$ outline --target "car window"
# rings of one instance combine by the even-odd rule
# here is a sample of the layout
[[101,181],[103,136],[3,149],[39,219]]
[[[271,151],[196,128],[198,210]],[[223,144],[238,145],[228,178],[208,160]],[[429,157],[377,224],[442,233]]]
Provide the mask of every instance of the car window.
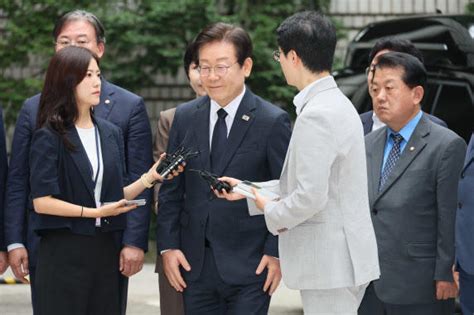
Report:
[[430,113],[445,121],[448,125],[448,127],[462,137],[468,142],[473,131],[474,121],[474,103],[473,92],[467,83],[447,82],[439,82],[439,88],[432,96],[433,99]]

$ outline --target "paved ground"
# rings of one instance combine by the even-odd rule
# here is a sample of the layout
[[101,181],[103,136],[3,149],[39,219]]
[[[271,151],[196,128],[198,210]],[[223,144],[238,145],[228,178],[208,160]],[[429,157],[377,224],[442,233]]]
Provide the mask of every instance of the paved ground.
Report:
[[[142,271],[138,274],[131,278],[129,289],[129,301],[127,314],[134,315],[155,315],[160,314],[159,307],[157,276],[154,272],[154,264],[147,263]],[[0,284],[0,315],[29,315],[32,313],[30,303],[29,294],[29,286],[25,285],[4,285]],[[269,315],[299,315],[303,314],[300,297],[297,291],[289,290],[282,283],[272,298]],[[3,276],[12,276],[9,272]]]

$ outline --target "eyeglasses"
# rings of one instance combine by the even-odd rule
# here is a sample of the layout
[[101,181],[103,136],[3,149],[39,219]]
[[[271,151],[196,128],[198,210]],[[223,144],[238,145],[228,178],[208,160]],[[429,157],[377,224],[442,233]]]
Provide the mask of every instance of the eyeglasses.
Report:
[[367,77],[369,73],[372,73],[373,74],[375,70],[376,64],[372,64],[368,66],[365,70],[366,75]]
[[226,75],[228,71],[227,70],[239,62],[237,61],[231,65],[226,65],[220,64],[213,67],[207,66],[198,66],[198,70],[201,76],[206,77],[210,75],[213,70],[214,74],[221,77]]
[[63,47],[74,46],[78,46],[83,47],[88,45],[91,41],[86,38],[77,40],[78,41],[71,40],[67,38],[62,38],[54,42],[57,45]]
[[280,50],[277,50],[273,51],[273,52],[272,56],[274,60],[274,61],[279,62],[280,62],[280,54],[281,54]]

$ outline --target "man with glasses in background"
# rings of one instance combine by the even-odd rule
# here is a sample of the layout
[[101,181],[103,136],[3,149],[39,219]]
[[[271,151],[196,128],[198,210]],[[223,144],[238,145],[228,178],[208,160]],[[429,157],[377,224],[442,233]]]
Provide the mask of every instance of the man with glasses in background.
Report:
[[249,36],[242,28],[222,23],[216,23],[205,28],[197,37],[195,42],[202,85],[208,95],[178,106],[170,133],[168,152],[173,152],[180,146],[200,152],[199,156],[188,160],[184,175],[163,184],[160,191],[157,224],[157,239],[158,253],[162,255],[164,271],[172,286],[183,294],[186,314],[267,314],[271,295],[280,283],[281,275],[278,254],[278,240],[266,230],[264,218],[260,216],[250,217],[246,201],[232,202],[216,198],[209,186],[194,169],[208,171],[218,176],[224,174],[253,181],[264,181],[279,178],[290,137],[290,121],[287,113],[252,93],[244,84],[252,69],[252,44]]
[[[421,51],[417,49],[411,41],[395,37],[388,37],[377,40],[369,54],[369,65],[366,69],[368,91],[370,95],[370,87],[372,82],[374,70],[379,57],[388,52],[401,52],[409,54],[415,57],[423,63],[424,59]],[[385,126],[385,124],[377,117],[377,111],[371,110],[359,115],[363,124],[364,134],[365,135],[372,131],[373,131]],[[433,122],[447,128],[447,124],[442,120],[436,117],[426,113],[427,117]]]
[[[29,220],[36,220],[37,216],[30,201],[29,172],[29,150],[32,137],[36,127],[36,119],[40,95],[38,94],[26,100],[18,116],[13,140],[7,186],[5,216],[5,241],[7,245],[10,265],[16,277],[23,280],[29,274],[31,285],[33,310],[35,314],[35,269],[39,238],[30,227]],[[94,108],[94,116],[108,120],[121,128],[124,139],[126,164],[129,180],[134,181],[147,171],[152,162],[152,149],[151,130],[145,106],[142,98],[109,82],[102,78],[100,104]],[[121,238],[120,269],[122,276],[120,280],[121,302],[122,306],[121,313],[124,314],[126,309],[128,278],[141,270],[144,260],[144,254],[148,246],[148,231],[150,215],[151,191],[146,191],[137,198],[147,198],[147,205],[139,208],[127,214],[127,226]],[[85,47],[101,58],[105,51],[105,31],[102,24],[94,14],[80,10],[74,10],[63,15],[56,23],[53,32],[56,51],[71,45]]]

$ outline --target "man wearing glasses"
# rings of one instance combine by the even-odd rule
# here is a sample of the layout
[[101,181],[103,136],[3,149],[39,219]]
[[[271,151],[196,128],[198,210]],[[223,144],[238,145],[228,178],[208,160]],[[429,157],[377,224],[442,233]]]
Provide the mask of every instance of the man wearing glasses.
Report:
[[279,178],[290,137],[290,121],[287,113],[252,93],[244,84],[252,69],[252,44],[249,36],[242,28],[222,23],[216,23],[205,28],[197,37],[195,42],[202,85],[208,95],[178,106],[170,133],[168,152],[172,152],[181,146],[200,152],[199,157],[189,160],[183,176],[162,185],[159,198],[160,209],[157,220],[157,238],[158,252],[162,254],[164,271],[172,286],[183,294],[186,314],[267,314],[271,295],[277,287],[281,278],[277,239],[266,230],[264,217],[250,217],[246,201],[234,202],[216,198],[209,186],[193,169],[208,171],[218,176],[224,174],[253,181],[264,181]]
[[[29,273],[32,292],[33,313],[35,313],[35,268],[39,238],[32,230],[28,222],[37,218],[29,198],[29,175],[28,158],[31,139],[36,128],[36,119],[40,94],[26,100],[18,116],[13,140],[7,186],[5,216],[5,242],[8,247],[10,265],[16,277],[23,280]],[[100,103],[94,110],[95,116],[108,120],[121,128],[124,139],[126,164],[129,180],[134,181],[144,173],[152,163],[152,149],[151,130],[145,106],[142,98],[108,82],[102,77]],[[122,314],[125,313],[127,296],[128,278],[141,270],[148,244],[148,230],[150,214],[151,192],[145,192],[139,197],[148,199],[147,205],[139,208],[127,214],[127,226],[121,239],[120,270],[123,276],[120,281],[121,291]],[[85,47],[101,58],[105,51],[105,29],[96,16],[86,11],[74,10],[63,15],[56,23],[53,33],[56,51],[71,45]]]
[[[377,41],[369,54],[369,65],[366,69],[367,80],[367,84],[369,92],[373,77],[373,73],[379,57],[386,53],[393,51],[394,52],[401,52],[409,54],[415,57],[423,63],[424,59],[421,51],[416,48],[413,43],[408,40],[392,37],[384,38]],[[364,134],[365,135],[372,131],[373,131],[385,126],[385,125],[378,117],[376,111],[371,110],[360,115],[361,120],[363,124]],[[444,127],[448,125],[442,120],[434,116],[427,114],[431,121]]]

